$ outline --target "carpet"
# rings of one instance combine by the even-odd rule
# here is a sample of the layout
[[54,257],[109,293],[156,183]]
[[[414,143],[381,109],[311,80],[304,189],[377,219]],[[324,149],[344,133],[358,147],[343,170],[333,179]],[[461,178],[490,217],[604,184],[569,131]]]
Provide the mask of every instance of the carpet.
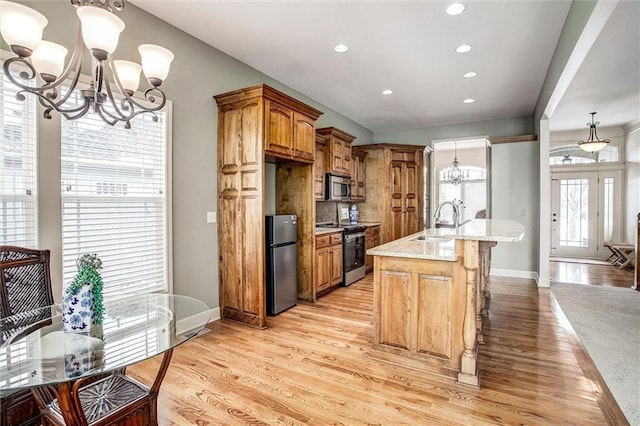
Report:
[[604,287],[552,282],[551,291],[607,385],[627,419],[632,426],[640,426],[640,362],[638,362],[638,354],[640,350],[640,292],[629,288]]

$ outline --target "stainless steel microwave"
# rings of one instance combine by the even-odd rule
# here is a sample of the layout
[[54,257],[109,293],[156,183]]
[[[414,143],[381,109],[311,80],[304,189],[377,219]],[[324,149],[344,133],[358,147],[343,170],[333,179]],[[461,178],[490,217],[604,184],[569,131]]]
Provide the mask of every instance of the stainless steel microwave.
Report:
[[326,200],[341,201],[349,200],[351,196],[351,186],[350,184],[351,178],[327,173],[325,178],[326,186],[325,196]]

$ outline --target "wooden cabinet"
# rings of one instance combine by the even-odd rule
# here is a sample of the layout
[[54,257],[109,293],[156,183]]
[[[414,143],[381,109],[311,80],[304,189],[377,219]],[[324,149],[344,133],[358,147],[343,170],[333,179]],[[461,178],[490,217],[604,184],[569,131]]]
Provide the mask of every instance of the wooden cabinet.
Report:
[[352,147],[351,152],[351,195],[352,201],[357,202],[365,201],[366,164],[365,160],[367,152],[356,147]]
[[265,85],[259,85],[215,96],[218,107],[218,198],[219,290],[221,316],[261,328],[266,327],[266,309],[264,271],[265,242],[264,227],[264,171],[265,155],[276,157],[276,214],[298,214],[298,293],[300,298],[309,299],[313,298],[313,274],[315,214],[313,175],[313,158],[315,154],[315,122],[321,112]]
[[[369,249],[376,246],[380,245],[380,225],[374,225],[372,226],[367,226],[365,233],[365,252]],[[367,272],[373,271],[373,256],[369,255],[365,255],[365,267]]]
[[356,137],[334,127],[327,128],[317,129],[316,133],[324,137],[326,141],[325,156],[325,171],[336,174],[348,176],[351,172],[351,144]]
[[331,234],[327,234],[316,236],[316,256],[315,277],[315,291],[316,295],[320,294],[334,286],[342,282],[343,264],[342,239],[342,231]]
[[314,194],[316,200],[325,200],[325,166],[324,155],[326,144],[325,137],[316,133],[315,146],[314,177]]
[[292,159],[305,162],[313,162],[315,155],[315,120],[307,114],[297,112],[292,108],[271,100],[266,99],[264,103],[266,118],[265,153],[282,158]]
[[367,173],[365,184],[366,192],[369,196],[365,202],[359,205],[361,221],[380,222],[380,243],[385,243],[419,231],[423,226],[423,158],[424,146],[383,144],[361,145],[357,148],[367,151],[367,155],[365,160]]

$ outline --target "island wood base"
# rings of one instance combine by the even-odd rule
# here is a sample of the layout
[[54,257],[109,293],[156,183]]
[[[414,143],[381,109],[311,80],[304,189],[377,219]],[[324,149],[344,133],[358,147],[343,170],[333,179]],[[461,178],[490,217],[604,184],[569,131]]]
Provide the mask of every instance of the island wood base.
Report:
[[389,360],[415,359],[414,366],[432,374],[445,375],[457,379],[458,383],[476,387],[480,385],[477,363],[478,343],[482,341],[482,324],[487,308],[489,264],[488,260],[489,248],[497,244],[491,241],[456,240],[455,247],[458,261],[434,260],[374,255],[374,335],[373,348],[381,353],[379,357]]

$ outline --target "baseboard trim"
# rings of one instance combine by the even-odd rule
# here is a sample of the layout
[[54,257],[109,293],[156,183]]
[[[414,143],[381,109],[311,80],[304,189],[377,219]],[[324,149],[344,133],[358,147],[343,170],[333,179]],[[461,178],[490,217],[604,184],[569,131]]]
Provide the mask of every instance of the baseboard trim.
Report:
[[537,272],[531,271],[515,270],[507,269],[491,268],[490,273],[491,276],[497,276],[519,278],[523,278],[534,279],[538,283],[538,276]]
[[205,311],[200,314],[195,315],[188,317],[176,322],[176,333],[187,333],[192,330],[199,328],[202,321],[203,317],[209,317],[208,323],[214,322],[220,319],[220,308],[216,307],[207,311]]

